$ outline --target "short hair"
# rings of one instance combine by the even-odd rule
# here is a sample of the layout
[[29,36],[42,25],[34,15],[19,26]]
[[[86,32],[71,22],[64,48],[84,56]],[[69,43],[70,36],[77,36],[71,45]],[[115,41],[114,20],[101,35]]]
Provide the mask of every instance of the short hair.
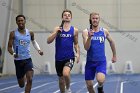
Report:
[[94,15],[98,15],[99,17],[99,13],[95,12],[91,12],[93,13],[90,13],[90,18],[88,19],[91,19],[91,16]]
[[71,10],[65,9],[64,11],[63,9],[62,16],[63,19],[63,15],[65,12],[69,12],[71,15],[72,17],[72,13]]
[[26,21],[26,19],[24,15],[17,15],[16,20],[17,21],[19,17],[23,17]]

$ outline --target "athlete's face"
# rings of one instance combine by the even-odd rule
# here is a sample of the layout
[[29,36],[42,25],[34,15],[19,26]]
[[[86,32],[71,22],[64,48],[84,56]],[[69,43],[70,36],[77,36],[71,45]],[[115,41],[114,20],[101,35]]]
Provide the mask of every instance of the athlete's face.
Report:
[[19,29],[24,29],[25,28],[25,24],[26,22],[24,18],[22,17],[18,17],[16,22],[18,26]]
[[99,24],[100,19],[99,15],[91,15],[91,20],[93,27],[97,27]]
[[72,18],[72,15],[68,12],[64,12],[62,19],[63,20],[67,22],[70,22]]

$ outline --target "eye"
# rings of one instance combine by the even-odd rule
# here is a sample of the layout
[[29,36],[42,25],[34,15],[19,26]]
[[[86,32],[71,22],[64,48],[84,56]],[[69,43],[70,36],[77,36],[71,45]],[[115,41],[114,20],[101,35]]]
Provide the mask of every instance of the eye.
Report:
[[70,13],[68,16],[69,17],[71,17]]

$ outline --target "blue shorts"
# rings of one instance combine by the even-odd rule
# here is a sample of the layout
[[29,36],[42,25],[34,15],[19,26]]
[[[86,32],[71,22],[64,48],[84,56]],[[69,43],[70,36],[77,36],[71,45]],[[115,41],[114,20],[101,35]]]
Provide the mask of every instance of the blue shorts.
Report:
[[23,78],[27,71],[33,71],[33,67],[32,60],[30,57],[29,59],[19,60],[14,60],[16,72],[17,79],[19,79]]
[[85,71],[85,80],[94,80],[96,73],[99,73],[100,72],[106,75],[106,60],[104,61],[94,61],[86,62]]

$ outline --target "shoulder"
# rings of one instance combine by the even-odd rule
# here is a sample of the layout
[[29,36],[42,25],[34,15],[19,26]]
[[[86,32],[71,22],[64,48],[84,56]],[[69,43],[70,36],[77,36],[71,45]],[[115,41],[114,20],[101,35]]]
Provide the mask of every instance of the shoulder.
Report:
[[108,29],[104,28],[101,28],[106,32],[108,32]]
[[14,37],[15,33],[15,31],[11,31],[10,34],[10,36]]
[[31,39],[32,40],[34,40],[34,32],[33,31],[29,31]]
[[103,28],[104,33],[107,35],[109,34],[109,30],[105,28]]
[[74,31],[77,32],[78,32],[78,28],[74,27]]
[[53,32],[55,32],[59,29],[61,28],[58,26],[57,26],[53,28]]
[[16,32],[14,31],[10,31],[10,34],[14,34]]
[[34,34],[34,33],[35,32],[31,31],[28,30],[31,36],[35,35]]
[[56,26],[55,28],[54,26],[54,30],[56,30],[60,28],[60,26]]

